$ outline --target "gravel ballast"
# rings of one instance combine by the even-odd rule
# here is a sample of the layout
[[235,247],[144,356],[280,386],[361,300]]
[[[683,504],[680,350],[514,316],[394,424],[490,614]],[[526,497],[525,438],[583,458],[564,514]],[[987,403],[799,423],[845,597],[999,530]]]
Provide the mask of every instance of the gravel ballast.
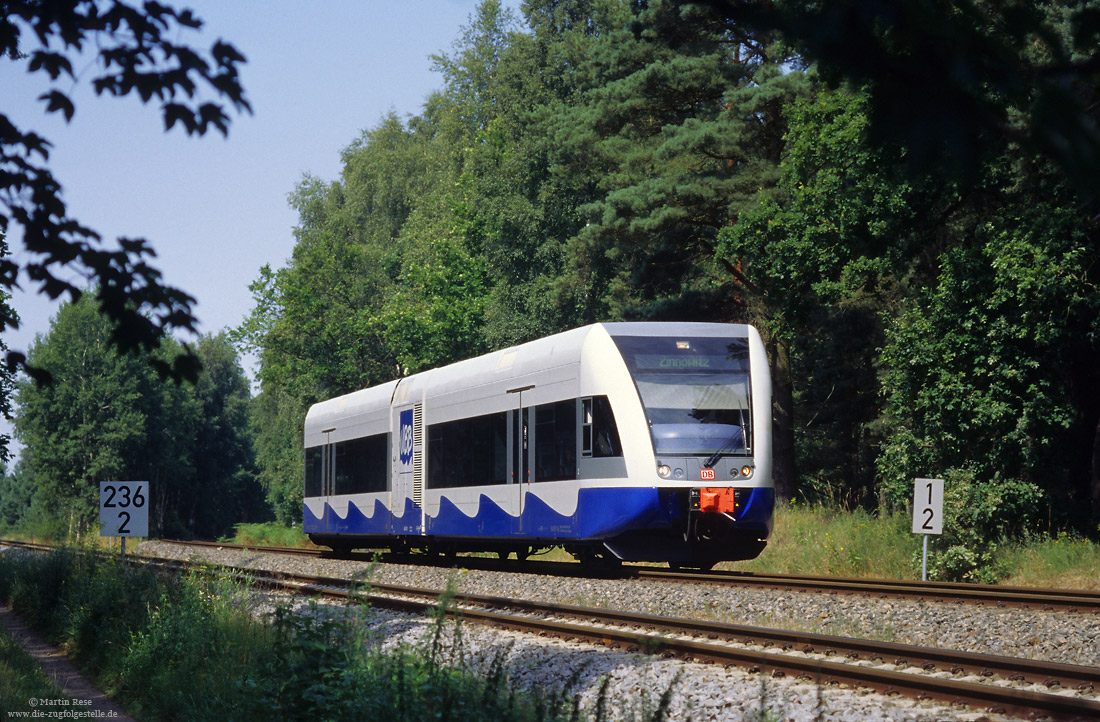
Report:
[[[330,560],[227,549],[194,549],[151,540],[140,547],[140,553],[178,559],[201,558],[214,563],[248,568],[359,579],[369,572],[374,582],[442,589],[453,579],[459,592],[527,599],[866,638],[892,642],[1085,665],[1100,665],[1100,615],[997,609],[938,602],[883,600],[860,597],[635,580],[586,579],[389,564],[374,567],[363,562]],[[823,720],[841,722],[860,720],[993,720],[1013,718],[840,687],[825,687],[807,681],[671,660],[464,624],[459,648],[447,648],[448,660],[485,672],[502,659],[512,682],[521,688],[546,691],[567,685],[587,710],[595,704],[605,679],[611,719],[645,719],[670,687],[669,720]],[[365,617],[380,645],[419,644],[429,632],[429,620],[372,609]]]

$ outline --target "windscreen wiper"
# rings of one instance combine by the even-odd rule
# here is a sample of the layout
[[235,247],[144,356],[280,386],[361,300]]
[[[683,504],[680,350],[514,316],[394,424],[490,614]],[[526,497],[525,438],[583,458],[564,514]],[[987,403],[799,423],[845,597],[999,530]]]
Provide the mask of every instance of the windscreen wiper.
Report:
[[744,436],[744,432],[742,428],[738,427],[741,433],[732,435],[725,444],[713,453],[703,464],[703,468],[713,468],[714,464],[723,456],[727,454],[734,446],[735,440],[740,436],[743,444]]

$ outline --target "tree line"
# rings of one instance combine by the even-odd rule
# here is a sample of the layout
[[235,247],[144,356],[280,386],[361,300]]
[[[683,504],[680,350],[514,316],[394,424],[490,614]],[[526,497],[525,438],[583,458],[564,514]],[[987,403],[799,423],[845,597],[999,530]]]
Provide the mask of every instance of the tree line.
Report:
[[517,16],[494,0],[483,0],[449,49],[431,58],[443,84],[414,116],[387,115],[347,145],[339,180],[304,177],[289,197],[298,214],[293,254],[283,267],[265,267],[253,285],[254,309],[232,339],[259,356],[259,394],[250,402],[255,476],[275,517],[293,523],[301,514],[302,418],[313,401],[597,320],[746,321],[759,327],[768,347],[775,393],[776,480],[778,495],[889,509],[905,507],[915,476],[947,476],[969,514],[976,539],[1053,523],[1094,531],[1100,516],[1100,309],[1097,177],[1098,17],[1097,3],[897,2],[888,7],[864,0],[820,4],[601,0],[527,0]]
[[[1079,123],[1083,153],[1095,139],[1096,11],[1092,4],[970,3],[897,4],[896,17],[863,17],[883,10],[874,3],[847,2],[812,8],[731,3],[526,1],[519,18],[491,0],[481,4],[450,50],[432,58],[444,82],[415,117],[386,116],[347,147],[338,181],[304,178],[291,197],[299,216],[294,254],[283,269],[265,268],[253,287],[256,309],[239,334],[262,357],[259,438],[270,440],[258,457],[264,483],[296,513],[298,419],[315,400],[592,321],[621,319],[747,321],[759,326],[768,344],[774,376],[777,486],[782,498],[799,495],[873,506],[904,507],[913,476],[949,475],[1004,528],[1054,517],[1094,529],[1100,508],[1097,190],[1053,144],[1067,122]],[[878,72],[835,38],[815,36],[810,21],[832,33],[831,14],[856,17],[845,32],[870,34],[885,69]],[[935,53],[938,44],[974,77],[954,77]],[[902,100],[918,108],[909,119],[896,112]],[[981,53],[995,50],[999,71]],[[922,37],[929,55],[913,57]]]

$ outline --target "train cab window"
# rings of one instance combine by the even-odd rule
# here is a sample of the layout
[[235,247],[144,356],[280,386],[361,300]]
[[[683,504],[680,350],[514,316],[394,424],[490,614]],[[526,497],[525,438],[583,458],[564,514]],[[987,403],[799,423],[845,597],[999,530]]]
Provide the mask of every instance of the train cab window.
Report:
[[572,480],[577,478],[577,400],[571,400],[535,406],[535,481],[549,481]]
[[427,487],[432,488],[448,488],[506,483],[507,453],[507,416],[505,412],[430,425],[427,432],[428,440],[428,464]]
[[649,337],[615,336],[614,340],[629,368],[642,402],[656,453],[662,455],[711,457],[717,455],[748,455],[752,454],[751,369],[747,338],[689,337]]

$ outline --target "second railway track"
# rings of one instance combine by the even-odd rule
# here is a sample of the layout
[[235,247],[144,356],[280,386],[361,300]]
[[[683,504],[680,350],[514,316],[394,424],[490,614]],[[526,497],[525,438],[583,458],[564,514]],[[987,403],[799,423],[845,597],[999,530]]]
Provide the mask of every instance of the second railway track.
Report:
[[[645,566],[627,566],[609,569],[592,569],[579,564],[531,561],[523,563],[468,556],[447,559],[425,555],[394,555],[386,553],[379,556],[382,560],[402,563],[453,566],[490,571],[604,578],[633,578],[678,583],[725,585],[804,592],[859,595],[877,598],[916,599],[954,603],[1092,614],[1100,614],[1100,591],[940,582],[929,582],[714,571],[706,572],[675,571]],[[324,550],[182,541],[167,542],[205,548],[247,548],[255,551],[363,561],[370,560],[374,554],[363,552],[344,557],[332,556]]]

